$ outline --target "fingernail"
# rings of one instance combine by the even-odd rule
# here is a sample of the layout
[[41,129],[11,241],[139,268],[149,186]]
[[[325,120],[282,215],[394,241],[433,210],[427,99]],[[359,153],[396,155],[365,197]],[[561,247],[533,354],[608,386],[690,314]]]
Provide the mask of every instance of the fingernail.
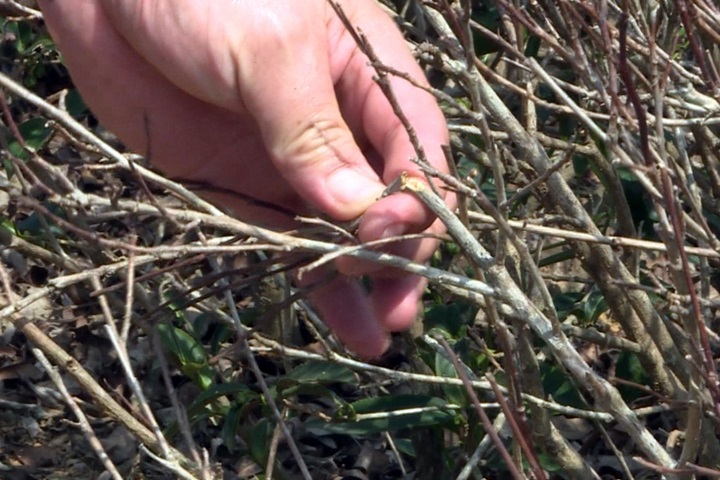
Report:
[[350,205],[363,204],[363,210],[366,208],[378,198],[383,190],[383,185],[377,180],[368,177],[352,169],[344,168],[334,173],[328,180],[328,188],[332,196],[340,203],[346,205]]

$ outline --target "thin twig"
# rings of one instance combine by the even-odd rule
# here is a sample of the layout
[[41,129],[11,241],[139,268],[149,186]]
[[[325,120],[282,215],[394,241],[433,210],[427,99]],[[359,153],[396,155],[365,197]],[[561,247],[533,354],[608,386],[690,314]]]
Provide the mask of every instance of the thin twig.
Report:
[[84,413],[69,393],[62,378],[43,353],[39,348],[32,348],[33,354],[37,359],[54,384],[77,419],[81,430],[85,438],[106,470],[114,480],[122,480],[123,478],[112,461],[107,454]]

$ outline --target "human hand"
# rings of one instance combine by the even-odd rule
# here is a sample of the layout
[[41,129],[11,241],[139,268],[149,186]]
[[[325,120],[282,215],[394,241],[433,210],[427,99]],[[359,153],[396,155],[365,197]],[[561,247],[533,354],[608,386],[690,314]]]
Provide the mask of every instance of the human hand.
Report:
[[[442,232],[442,226],[416,198],[403,193],[379,199],[383,189],[404,171],[420,176],[418,169],[410,160],[415,154],[405,131],[373,78],[374,72],[326,0],[39,0],[46,20],[82,95],[99,119],[130,147],[141,153],[151,144],[153,163],[171,177],[213,185],[216,198],[240,218],[280,227],[288,225],[289,217],[262,204],[271,204],[299,214],[324,213],[337,220],[350,220],[362,216],[357,236],[364,242],[412,232]],[[413,323],[424,285],[423,279],[340,258],[335,267],[343,274],[310,297],[334,332],[348,347],[364,357],[381,354],[388,345],[388,332],[405,329]],[[393,22],[370,0],[348,0],[340,2],[352,23],[363,30],[382,61],[424,82],[424,78]],[[399,79],[392,79],[393,89],[435,168],[447,170],[440,146],[448,141],[444,119],[432,96]],[[434,239],[405,241],[390,247],[392,252],[421,262],[427,260],[438,244]],[[352,276],[372,274],[374,288],[368,298]],[[216,193],[235,192],[241,196]]]

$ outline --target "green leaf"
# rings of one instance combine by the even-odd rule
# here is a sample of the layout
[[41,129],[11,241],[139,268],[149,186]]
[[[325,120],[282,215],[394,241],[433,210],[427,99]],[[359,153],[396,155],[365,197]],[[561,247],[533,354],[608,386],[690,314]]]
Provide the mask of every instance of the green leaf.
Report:
[[163,296],[166,302],[166,306],[171,310],[177,319],[188,324],[185,314],[185,309],[187,306],[187,297],[186,292],[181,291],[173,287],[171,287],[164,291],[163,292]]
[[424,395],[419,395],[405,394],[403,395],[390,395],[366,398],[356,401],[351,404],[355,412],[360,414],[378,412],[387,412],[402,409],[414,408],[428,406],[444,406],[448,403],[441,398]]
[[251,456],[252,456],[254,461],[260,465],[264,465],[267,463],[268,447],[270,444],[274,426],[268,419],[264,418],[258,421],[251,431],[248,444]]
[[310,361],[299,365],[287,374],[285,378],[296,380],[301,383],[308,383],[312,382],[323,383],[340,383],[354,385],[358,385],[358,380],[353,371],[346,367],[335,363],[320,361]]
[[82,119],[87,115],[88,111],[87,107],[84,101],[80,95],[77,89],[70,89],[67,95],[65,100],[66,108],[68,112],[73,118],[78,119]]
[[553,456],[540,452],[538,454],[538,459],[543,469],[549,472],[561,474],[564,473],[561,467],[555,460]]
[[709,209],[703,207],[702,211],[704,216],[710,227],[716,231],[720,231],[720,216],[716,213]]
[[[584,175],[591,169],[593,164],[588,156],[584,155],[576,154],[572,154],[572,163],[576,178],[582,177]],[[592,172],[595,172],[594,168]]]
[[217,324],[213,330],[213,334],[209,342],[210,352],[214,355],[220,352],[222,347],[230,338],[234,336],[234,332],[228,325],[223,323],[224,324]]
[[[473,6],[471,16],[472,19],[491,31],[497,31],[500,24],[500,17],[497,6],[490,2],[483,1]],[[485,55],[499,50],[499,45],[484,35],[475,34],[473,37],[474,48],[477,55]]]
[[445,304],[436,304],[431,306],[425,310],[424,322],[426,331],[436,328],[450,335],[451,338],[458,338],[463,335],[465,328],[470,325],[477,311],[477,307],[466,303],[457,302]]
[[606,312],[609,308],[603,294],[597,286],[594,286],[587,295],[585,300],[583,303],[583,315],[586,322],[593,325],[598,319],[602,313]]
[[181,329],[165,323],[159,323],[157,327],[164,345],[182,363],[205,363],[206,357],[203,347],[188,333]]
[[235,405],[230,408],[225,417],[222,428],[222,438],[225,445],[231,452],[235,450],[236,446],[236,442],[235,438],[238,427],[243,416],[242,411],[242,406],[238,405]]
[[[658,221],[651,203],[647,196],[645,189],[639,181],[635,180],[633,172],[627,172],[620,168],[618,171],[629,208],[630,207],[633,223],[637,226],[643,225],[641,233],[644,238],[656,238],[657,236],[652,225]],[[626,180],[625,173],[632,176],[632,180]]]
[[398,451],[410,457],[415,457],[415,449],[411,440],[406,438],[396,438],[394,441],[396,447]]
[[[435,357],[435,371],[438,376],[449,378],[458,378],[457,372],[451,361],[441,354],[436,352]],[[442,385],[441,387],[446,399],[450,402],[462,406],[467,404],[467,398],[463,387],[456,385]]]
[[567,249],[561,251],[558,253],[545,257],[539,261],[539,267],[543,267],[551,265],[573,259],[575,257],[575,253],[572,249]]
[[[40,116],[26,121],[19,125],[18,129],[27,147],[34,151],[40,150],[52,133],[52,129],[47,126],[48,121]],[[8,139],[8,149],[11,154],[18,158],[25,160],[29,157],[27,152],[16,138],[11,135]]]
[[[616,376],[642,386],[648,385],[652,384],[652,380],[643,367],[637,355],[629,352],[621,352],[617,360],[616,367]],[[630,402],[638,398],[647,394],[645,391],[626,384],[622,384],[617,387],[626,402]]]
[[574,309],[576,304],[583,298],[583,292],[564,292],[553,297],[553,302],[559,318],[561,321],[565,320],[568,315]]
[[[386,431],[391,431],[410,428],[437,426],[450,426],[455,423],[458,417],[458,412],[448,408],[448,402],[440,398],[420,395],[393,395],[364,399],[354,402],[351,406],[357,414],[386,413],[377,417],[366,419],[357,419],[353,417],[352,421],[341,421],[328,423],[316,418],[305,423],[306,428],[315,428],[334,433],[352,435],[368,435]],[[402,410],[416,409],[422,407],[436,407],[437,409],[428,410],[420,412],[403,412]]]
[[2,167],[5,171],[8,179],[12,179],[15,173],[15,168],[11,160],[5,155],[3,155],[2,162]]
[[[191,405],[187,410],[187,417],[191,425],[211,417],[226,417],[232,409],[239,409],[243,416],[259,404],[259,394],[243,383],[233,382],[234,383],[217,384],[212,386],[199,394]],[[170,438],[177,434],[178,430],[177,422],[173,422],[166,428],[166,436]],[[229,398],[230,402],[224,401],[225,397]]]
[[33,43],[29,46],[28,50],[32,52],[36,52],[40,53],[45,52],[55,47],[53,40],[49,37],[45,36],[41,36],[33,41]]
[[16,50],[19,54],[23,54],[32,40],[33,33],[30,25],[28,22],[20,21],[22,22],[13,21],[8,23],[4,26],[3,30],[6,35],[10,34],[16,38],[14,43]]
[[198,411],[207,405],[223,397],[228,397],[235,403],[243,405],[259,398],[259,394],[244,383],[234,382],[214,385],[199,394],[188,409],[188,414]]
[[7,234],[14,236],[19,234],[14,223],[10,219],[0,215],[0,228],[4,231],[3,235]]
[[[53,223],[50,218],[46,218],[46,222],[43,222],[42,215],[34,211],[26,218],[16,221],[15,225],[17,230],[26,236],[30,236],[38,238],[44,238],[50,233],[57,237],[64,237],[65,233],[57,224]],[[61,206],[51,202],[44,202],[43,206],[55,215],[61,218],[66,218],[65,212]],[[47,231],[46,223],[49,227],[50,232]]]
[[297,384],[294,380],[282,379],[276,384],[277,393],[283,398],[288,398],[301,395],[307,397],[331,399],[336,408],[341,409],[347,406],[347,402],[341,397],[331,390],[322,385],[314,383],[309,383]]
[[529,35],[526,41],[525,52],[524,52],[527,57],[538,57],[539,50],[542,44],[540,37],[533,35]]
[[586,406],[575,387],[563,369],[558,366],[544,361],[540,366],[542,383],[547,394],[551,396],[559,403],[579,408]]
[[174,355],[180,365],[182,372],[196,383],[201,389],[205,390],[211,386],[213,382],[213,371],[208,365],[206,352],[201,344],[193,337],[182,329],[163,323],[157,325],[162,343],[169,352]]
[[448,241],[443,243],[442,246],[447,252],[449,255],[454,256],[458,255],[458,254],[462,253],[462,250],[457,243]]

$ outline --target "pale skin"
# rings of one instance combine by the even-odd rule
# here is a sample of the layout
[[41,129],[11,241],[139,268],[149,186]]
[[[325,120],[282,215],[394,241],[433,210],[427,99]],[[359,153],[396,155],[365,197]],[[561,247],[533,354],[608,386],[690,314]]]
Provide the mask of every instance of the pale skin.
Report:
[[[411,159],[416,155],[406,133],[373,78],[374,72],[326,0],[39,0],[45,19],[83,96],[100,120],[131,148],[144,154],[151,144],[151,162],[172,178],[189,180],[212,186],[210,196],[240,218],[280,228],[287,227],[293,219],[285,213],[246,202],[249,197],[303,215],[321,212],[338,222],[361,218],[357,237],[364,242],[406,233],[441,233],[443,228],[414,196],[402,193],[380,198],[384,188],[403,172],[422,177]],[[364,357],[378,356],[387,348],[389,332],[406,329],[414,322],[425,283],[422,279],[344,258],[334,264],[341,275],[311,296],[311,300],[340,339],[353,351]],[[366,34],[381,60],[425,83],[424,77],[391,19],[370,0],[345,0],[340,2],[351,21]],[[402,109],[413,124],[433,166],[446,172],[441,146],[448,141],[444,118],[432,97],[401,79],[391,80]],[[397,243],[391,251],[420,262],[426,261],[438,245],[434,239]],[[371,275],[374,287],[368,296],[358,284],[357,275]]]

